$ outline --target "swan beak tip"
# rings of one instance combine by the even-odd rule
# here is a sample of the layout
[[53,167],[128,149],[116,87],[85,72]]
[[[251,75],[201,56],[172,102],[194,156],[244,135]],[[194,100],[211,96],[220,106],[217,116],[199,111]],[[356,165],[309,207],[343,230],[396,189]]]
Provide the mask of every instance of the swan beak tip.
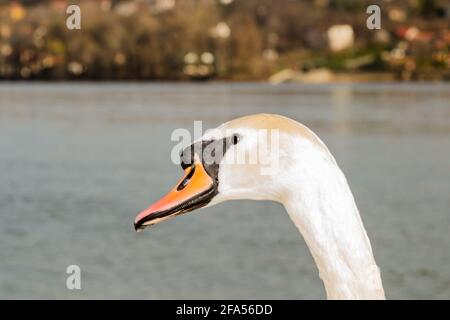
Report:
[[151,206],[140,213],[136,218],[134,222],[134,227],[137,232],[141,231],[147,227],[159,223],[177,215],[205,206],[212,198],[216,194],[217,190],[213,180],[208,174],[201,163],[196,162],[193,166],[185,169],[185,174],[178,184],[171,191],[158,201]]
[[140,232],[143,230],[135,221],[134,225],[133,223],[135,231],[139,233]]

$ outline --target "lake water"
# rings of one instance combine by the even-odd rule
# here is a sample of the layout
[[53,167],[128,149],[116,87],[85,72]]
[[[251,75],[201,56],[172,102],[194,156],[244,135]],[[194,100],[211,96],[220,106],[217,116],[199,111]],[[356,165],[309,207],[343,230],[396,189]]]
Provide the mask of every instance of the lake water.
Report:
[[[230,202],[182,216],[138,234],[133,229],[132,222],[136,214],[167,191],[180,177],[181,169],[170,162],[170,152],[175,143],[169,138],[175,128],[193,129],[193,120],[204,120],[204,128],[211,128],[241,115],[263,112],[277,113],[291,117],[311,127],[329,147],[348,178],[374,249],[388,298],[450,298],[450,86],[442,84],[312,85],[220,84],[18,84],[0,83],[0,298],[61,298],[65,299],[92,298],[267,298],[306,299],[325,298],[324,289],[306,245],[282,207],[275,203],[246,201]],[[82,290],[66,290],[66,267],[73,264],[80,265]]]

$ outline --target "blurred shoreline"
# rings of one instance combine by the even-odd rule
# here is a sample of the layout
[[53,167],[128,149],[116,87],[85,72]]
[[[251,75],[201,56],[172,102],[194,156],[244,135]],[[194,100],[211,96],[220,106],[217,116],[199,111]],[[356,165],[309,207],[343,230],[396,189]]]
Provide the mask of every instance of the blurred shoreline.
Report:
[[[381,30],[369,30],[366,25],[368,15],[365,10],[374,1],[334,0],[280,0],[276,2],[267,0],[81,0],[77,1],[57,0],[46,0],[0,1],[0,80],[40,80],[49,81],[72,80],[111,81],[268,81],[272,83],[294,82],[307,83],[400,81],[450,81],[450,5],[447,1],[429,0],[380,2],[381,14]],[[66,27],[67,7],[72,4],[80,5],[81,12],[81,30],[70,30]]]

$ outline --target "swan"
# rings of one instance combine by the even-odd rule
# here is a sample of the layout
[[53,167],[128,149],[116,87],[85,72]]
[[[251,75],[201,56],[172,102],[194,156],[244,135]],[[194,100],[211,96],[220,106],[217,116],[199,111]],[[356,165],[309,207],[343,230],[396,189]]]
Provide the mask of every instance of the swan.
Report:
[[[283,116],[271,114],[258,114],[241,117],[223,124],[217,128],[208,132],[181,153],[181,165],[185,173],[179,183],[166,195],[147,209],[138,214],[133,224],[137,231],[198,208],[209,206],[229,200],[244,199],[277,201],[283,205],[304,239],[316,264],[325,288],[328,299],[385,299],[380,272],[373,255],[372,248],[353,196],[345,177],[326,145],[309,128],[294,120]],[[267,139],[258,139],[262,132],[275,132],[276,134],[267,134]],[[275,166],[268,168],[272,161],[277,162]],[[258,155],[257,159],[251,159],[254,154]]]

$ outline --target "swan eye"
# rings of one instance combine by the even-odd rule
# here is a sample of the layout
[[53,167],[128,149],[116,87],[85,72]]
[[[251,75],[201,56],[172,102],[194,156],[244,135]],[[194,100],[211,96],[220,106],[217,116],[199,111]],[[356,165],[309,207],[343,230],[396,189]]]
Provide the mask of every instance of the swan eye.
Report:
[[232,141],[233,145],[236,145],[240,140],[240,138],[238,134],[234,134],[232,137]]

